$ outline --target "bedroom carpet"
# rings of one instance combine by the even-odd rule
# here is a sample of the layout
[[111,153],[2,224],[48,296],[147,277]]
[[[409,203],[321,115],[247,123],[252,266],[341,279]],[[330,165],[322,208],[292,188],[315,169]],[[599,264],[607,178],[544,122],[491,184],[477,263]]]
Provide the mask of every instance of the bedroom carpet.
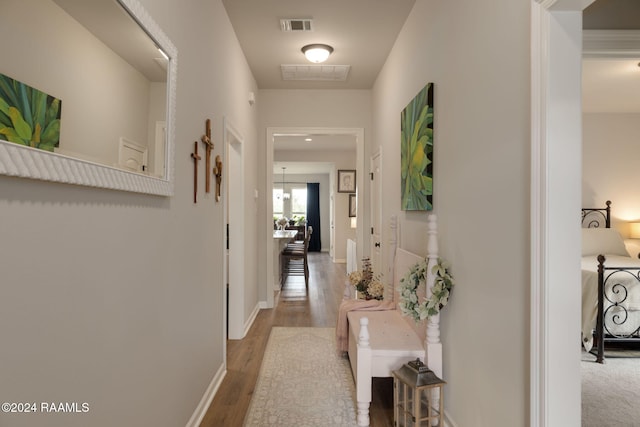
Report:
[[582,376],[582,427],[627,427],[640,425],[640,374],[640,358],[627,356],[638,356],[637,351],[628,352],[618,351],[615,355],[610,352],[605,353],[605,364],[596,364],[594,355],[583,352],[581,366]]
[[244,427],[281,427],[294,426],[298,427],[327,426],[357,426],[354,400],[355,394],[355,386],[348,359],[339,356],[336,351],[335,328],[291,327],[273,327],[266,348],[258,379],[244,423]]

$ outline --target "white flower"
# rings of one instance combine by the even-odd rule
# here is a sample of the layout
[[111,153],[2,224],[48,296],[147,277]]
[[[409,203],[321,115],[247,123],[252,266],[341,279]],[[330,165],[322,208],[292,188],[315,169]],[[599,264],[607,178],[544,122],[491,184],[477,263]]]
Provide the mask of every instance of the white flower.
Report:
[[367,289],[367,292],[371,297],[376,298],[381,298],[384,294],[384,285],[380,282],[376,280],[373,280],[369,285]]
[[353,286],[357,285],[362,279],[362,273],[359,271],[354,271],[350,273],[349,273],[348,277],[351,284]]

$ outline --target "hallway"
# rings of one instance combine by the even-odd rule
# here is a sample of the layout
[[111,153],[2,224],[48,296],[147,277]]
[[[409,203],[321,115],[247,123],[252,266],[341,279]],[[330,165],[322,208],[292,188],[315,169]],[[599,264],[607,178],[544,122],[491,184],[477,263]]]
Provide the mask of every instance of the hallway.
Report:
[[[260,368],[264,351],[272,326],[307,327],[335,327],[338,309],[343,294],[346,275],[345,264],[334,264],[327,253],[309,252],[310,279],[308,292],[304,287],[304,277],[293,277],[288,279],[278,297],[276,308],[261,310],[246,337],[241,340],[228,341],[227,353],[228,357],[227,374],[220,387],[202,422],[200,427],[241,427],[250,402]],[[392,401],[392,380],[386,379],[374,379],[373,392],[373,401],[371,407],[371,427],[389,427],[393,425]]]

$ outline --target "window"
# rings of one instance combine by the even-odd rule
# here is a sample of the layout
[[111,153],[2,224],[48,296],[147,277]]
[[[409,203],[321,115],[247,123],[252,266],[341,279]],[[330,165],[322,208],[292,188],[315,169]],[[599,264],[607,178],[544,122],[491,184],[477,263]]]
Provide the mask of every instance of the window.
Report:
[[307,193],[306,184],[294,184],[290,186],[287,185],[286,191],[291,194],[291,198],[284,200],[283,197],[283,188],[273,188],[273,214],[274,218],[278,218],[284,216],[288,218],[301,217],[306,217]]
[[306,188],[293,188],[291,192],[292,195],[291,200],[291,216],[306,216],[307,198],[307,192]]
[[273,216],[278,218],[283,216],[284,212],[284,204],[282,199],[283,195],[283,191],[282,188],[276,189],[275,187],[273,190]]

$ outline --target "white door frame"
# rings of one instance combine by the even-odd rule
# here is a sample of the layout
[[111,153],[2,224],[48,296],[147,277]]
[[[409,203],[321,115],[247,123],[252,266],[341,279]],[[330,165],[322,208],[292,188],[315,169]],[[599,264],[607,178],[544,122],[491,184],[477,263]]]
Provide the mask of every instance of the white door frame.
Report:
[[580,350],[577,339],[580,329],[580,223],[578,213],[581,206],[581,148],[582,144],[581,119],[581,98],[582,12],[593,0],[531,0],[531,11],[531,243],[530,410],[530,425],[544,427],[562,426],[579,427],[581,418]]
[[[383,235],[382,214],[382,182],[380,174],[375,174],[376,162],[380,171],[382,171],[382,163],[383,159],[382,152],[382,146],[370,157],[370,177],[369,181],[370,203],[369,209],[370,213],[370,226],[371,232],[370,251],[370,255],[374,272],[380,275],[380,279],[384,282],[388,283],[392,279],[388,272],[385,268],[384,255],[386,251],[386,246],[382,240]],[[380,245],[377,249],[374,247],[376,243]],[[358,208],[358,215],[362,215],[359,210]],[[377,217],[378,223],[374,223]],[[375,252],[380,255],[376,257]]]
[[[229,251],[226,250],[226,237],[224,241],[225,249],[223,253],[227,254],[228,263],[223,263],[225,270],[224,276],[229,284],[229,312],[228,339],[242,339],[245,334],[245,303],[244,299],[245,293],[244,262],[245,241],[244,228],[245,215],[244,202],[245,193],[244,178],[244,165],[243,146],[244,138],[231,123],[228,118],[224,116],[223,123],[225,160],[223,164],[223,172],[225,183],[225,217],[223,235],[227,235],[226,224],[229,223]],[[226,303],[224,313],[225,321],[225,333],[226,335]],[[226,283],[223,301],[226,301]],[[225,361],[226,359],[226,345],[225,347]]]
[[[274,137],[279,135],[298,134],[353,135],[356,139],[356,168],[358,172],[356,177],[358,190],[358,206],[365,206],[363,195],[366,191],[363,177],[365,169],[364,164],[364,128],[342,128],[320,127],[268,127],[266,138],[265,172],[266,194],[266,209],[267,215],[265,215],[266,227],[265,239],[267,243],[265,252],[266,266],[266,298],[264,308],[274,308],[274,291],[280,288],[274,283],[273,260],[273,224],[272,219],[273,205],[272,201],[273,187],[272,177],[273,173],[273,159]],[[358,221],[357,228],[357,240],[368,247],[368,236],[365,237],[363,221]]]

